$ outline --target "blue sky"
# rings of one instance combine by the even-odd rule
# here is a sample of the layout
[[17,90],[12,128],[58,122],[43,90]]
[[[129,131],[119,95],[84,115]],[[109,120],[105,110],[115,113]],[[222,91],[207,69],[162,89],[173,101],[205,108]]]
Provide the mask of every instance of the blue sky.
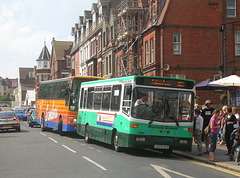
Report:
[[44,39],[50,53],[51,53],[51,43],[53,36],[58,41],[72,41],[71,30],[75,23],[78,23],[79,16],[83,15],[85,10],[91,10],[92,3],[97,3],[99,0],[0,0],[0,76],[4,78],[17,78],[18,76],[19,67],[32,67],[37,65],[36,60],[39,56],[44,44]]

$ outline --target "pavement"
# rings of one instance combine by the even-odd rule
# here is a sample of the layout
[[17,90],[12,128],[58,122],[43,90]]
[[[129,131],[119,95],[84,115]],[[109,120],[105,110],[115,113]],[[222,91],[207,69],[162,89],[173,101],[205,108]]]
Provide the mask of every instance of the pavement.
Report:
[[[192,145],[192,151],[190,152],[186,152],[178,151],[174,150],[173,153],[174,154],[193,160],[195,160],[213,165],[220,167],[237,172],[240,172],[240,162],[230,161],[229,160],[229,156],[224,154],[228,153],[227,152],[227,147],[223,145],[221,147],[218,143],[215,153],[215,159],[219,160],[219,162],[210,162],[209,159],[209,154],[204,154],[201,156],[196,156],[198,152],[197,151],[197,145],[198,144],[194,143]],[[203,142],[202,150],[205,151],[205,145]]]

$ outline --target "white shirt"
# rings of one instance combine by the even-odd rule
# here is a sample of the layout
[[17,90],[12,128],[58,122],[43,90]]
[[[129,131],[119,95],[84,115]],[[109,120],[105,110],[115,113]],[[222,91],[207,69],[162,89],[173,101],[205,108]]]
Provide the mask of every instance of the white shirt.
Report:
[[142,101],[141,97],[140,99],[139,99],[135,102],[135,106],[138,106],[142,104],[146,104],[146,102]]
[[195,125],[196,123],[195,128],[197,130],[202,130],[203,126],[203,117],[200,115],[198,115],[196,119],[196,121]]
[[239,115],[237,112],[235,115],[237,122],[237,123],[233,125],[234,128],[238,128],[239,126],[239,121],[238,123]]

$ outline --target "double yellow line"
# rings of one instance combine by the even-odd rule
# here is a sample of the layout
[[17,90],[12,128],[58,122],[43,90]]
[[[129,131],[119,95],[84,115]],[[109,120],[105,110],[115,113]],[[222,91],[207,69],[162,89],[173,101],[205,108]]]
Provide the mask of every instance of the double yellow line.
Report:
[[212,165],[207,164],[194,161],[188,160],[189,161],[195,164],[201,165],[202,166],[211,168],[222,172],[230,174],[235,176],[240,177],[240,173],[229,170],[221,167],[219,167]]

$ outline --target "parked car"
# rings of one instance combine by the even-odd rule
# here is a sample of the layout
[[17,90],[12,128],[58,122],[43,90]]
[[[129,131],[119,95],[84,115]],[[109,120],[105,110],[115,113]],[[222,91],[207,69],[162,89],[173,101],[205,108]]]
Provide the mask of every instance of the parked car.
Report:
[[27,120],[30,127],[38,126],[39,125],[36,120],[36,109],[31,109],[29,112],[28,119]]
[[5,111],[7,112],[1,111],[0,114],[0,130],[6,130],[6,131],[10,129],[14,129],[19,132],[21,131],[20,122],[15,112],[11,111]]
[[13,111],[16,113],[16,114],[19,120],[27,121],[27,114],[23,111],[25,110],[17,109]]
[[9,107],[9,104],[5,103],[3,103],[2,102],[1,107]]

